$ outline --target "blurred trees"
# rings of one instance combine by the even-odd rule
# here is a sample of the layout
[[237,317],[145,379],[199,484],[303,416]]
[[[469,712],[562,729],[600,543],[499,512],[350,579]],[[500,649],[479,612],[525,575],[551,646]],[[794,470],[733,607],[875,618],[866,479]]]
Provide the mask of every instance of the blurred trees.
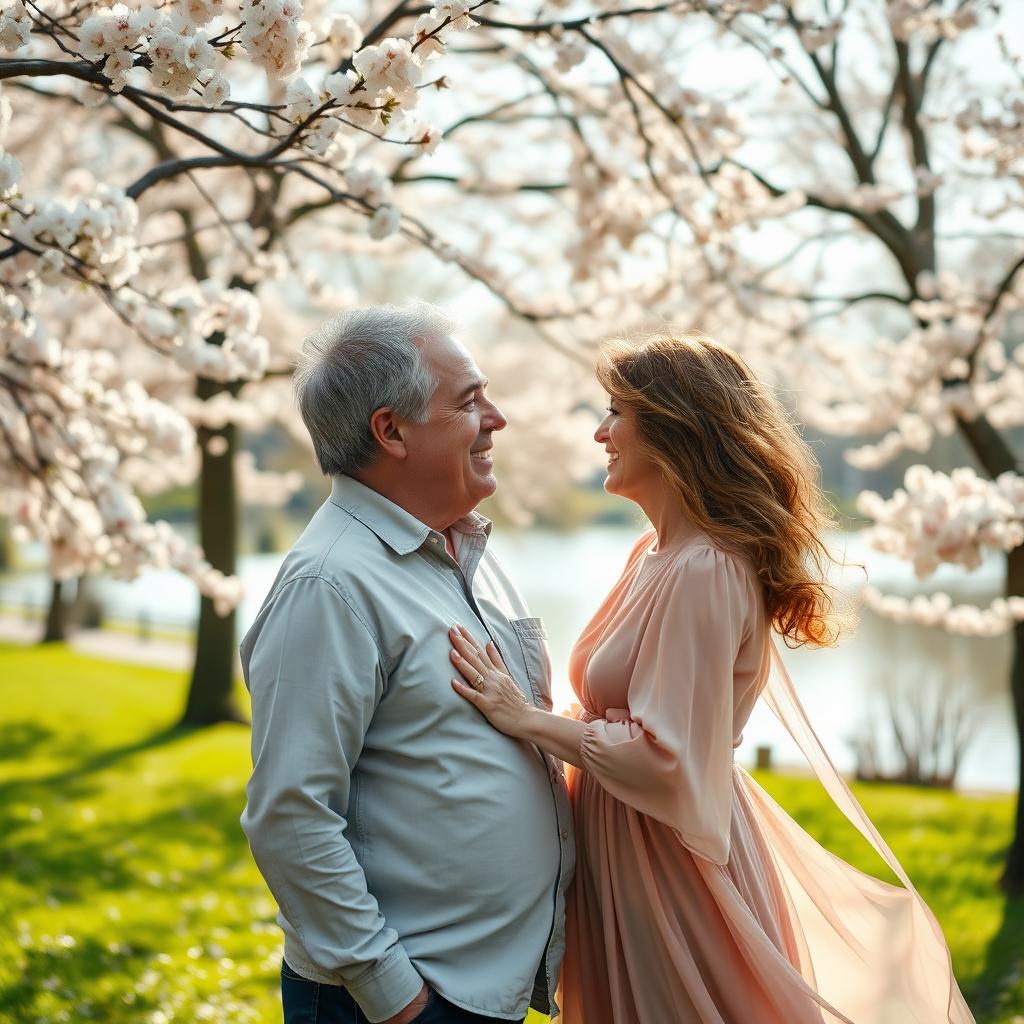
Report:
[[[956,608],[941,597],[907,602],[869,590],[866,599],[879,613],[974,633],[1017,631],[1012,687],[1020,732],[1024,733],[1024,495],[1013,429],[1024,423],[1024,369],[1018,347],[1024,280],[1021,8],[985,0],[874,0],[870,2],[749,0],[522,4],[369,2],[337,8],[326,2],[195,0],[175,10],[13,2],[1,16],[0,190],[4,198],[0,370],[0,479],[20,528],[48,540],[57,573],[171,564],[192,576],[205,594],[194,693],[221,696],[188,708],[191,721],[229,716],[231,623],[216,624],[239,600],[233,567],[238,431],[278,419],[296,431],[285,381],[298,338],[326,312],[363,299],[361,281],[423,257],[458,284],[466,306],[494,325],[487,359],[496,383],[505,380],[522,438],[508,453],[503,498],[520,517],[571,473],[587,473],[589,434],[578,421],[595,401],[588,365],[600,337],[666,322],[716,333],[784,389],[813,428],[850,439],[849,462],[865,469],[958,433],[982,474],[913,472],[895,497],[864,496],[877,543],[928,573],[944,561],[972,567],[986,548],[1008,553],[1007,598],[985,609]],[[200,476],[204,554],[144,517],[134,494]],[[1024,886],[1024,807],[1005,880]],[[535,355],[541,342],[550,355],[542,373]]]

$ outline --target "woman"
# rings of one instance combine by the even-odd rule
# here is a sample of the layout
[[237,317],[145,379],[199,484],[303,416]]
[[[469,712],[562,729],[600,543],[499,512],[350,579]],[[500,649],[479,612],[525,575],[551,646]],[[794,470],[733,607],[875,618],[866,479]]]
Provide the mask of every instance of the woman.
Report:
[[[790,646],[832,644],[838,632],[825,576],[829,557],[820,537],[829,524],[813,458],[780,406],[735,353],[701,336],[662,337],[636,344],[612,343],[603,352],[597,375],[612,401],[594,439],[608,451],[607,490],[638,503],[654,527],[634,547],[621,577],[582,634],[570,658],[571,681],[583,709],[577,721],[534,708],[507,674],[495,646],[481,650],[464,629],[452,629],[454,687],[501,731],[537,745],[576,767],[569,780],[577,827],[578,865],[569,915],[563,994],[565,1024],[931,1024],[974,1021],[957,987],[939,926],[817,742],[771,641],[773,629]],[[894,870],[906,888],[883,884],[830,855],[801,830],[732,759],[753,704],[762,693],[798,741],[838,805]]]

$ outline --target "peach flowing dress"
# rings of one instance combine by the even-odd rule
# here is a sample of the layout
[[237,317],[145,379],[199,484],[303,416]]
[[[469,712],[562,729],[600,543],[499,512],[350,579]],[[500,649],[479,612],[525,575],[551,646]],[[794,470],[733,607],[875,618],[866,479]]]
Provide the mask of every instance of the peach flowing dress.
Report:
[[[652,530],[633,549],[622,576],[580,637],[570,659],[570,676],[588,726],[579,745],[583,767],[569,773],[578,843],[577,873],[570,902],[563,984],[563,1024],[965,1024],[974,1020],[958,988],[941,928],[831,763],[815,736],[775,650],[756,577],[745,561],[718,548],[703,534],[658,552]],[[862,873],[820,847],[737,765],[732,757],[754,703],[761,694],[788,728],[835,802],[896,873],[904,887],[889,885]]]

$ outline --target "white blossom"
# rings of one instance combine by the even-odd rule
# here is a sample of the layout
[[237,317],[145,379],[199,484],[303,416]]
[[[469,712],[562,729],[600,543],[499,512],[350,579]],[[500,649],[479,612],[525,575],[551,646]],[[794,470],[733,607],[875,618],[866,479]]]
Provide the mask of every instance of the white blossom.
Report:
[[1006,472],[993,481],[985,480],[968,468],[961,468],[948,475],[917,464],[907,470],[903,486],[888,501],[871,491],[864,491],[858,498],[858,510],[876,522],[868,534],[871,543],[880,550],[912,561],[918,577],[927,577],[942,563],[958,564],[972,570],[980,565],[985,550],[1010,551],[1024,543],[1024,477]]
[[31,20],[23,2],[19,1],[7,6],[0,12],[0,51],[16,52],[29,44],[31,36]]
[[443,20],[448,19],[450,23],[447,27],[454,31],[464,31],[476,26],[477,22],[474,21],[470,15],[470,3],[466,0],[443,0],[437,3],[431,12]]
[[412,37],[412,41],[416,48],[415,53],[423,59],[439,56],[445,52],[445,35],[448,27],[440,28],[444,19],[434,10],[420,15],[414,25]]
[[236,470],[241,501],[247,506],[282,507],[302,486],[304,481],[301,473],[293,470],[281,474],[257,469],[255,457],[250,451],[240,452],[236,460]]
[[326,41],[332,52],[333,57],[337,59],[344,59],[349,57],[363,45],[363,33],[357,22],[348,13],[339,13],[331,15]]
[[104,67],[104,72],[111,81],[112,92],[121,92],[126,84],[126,75],[132,68],[134,64],[134,56],[129,50],[117,50],[107,58]]
[[155,84],[170,96],[179,97],[186,96],[198,79],[200,73],[213,65],[214,49],[200,33],[190,34],[187,24],[165,21],[157,30],[150,41],[148,53],[152,61],[151,75]]
[[142,27],[135,12],[123,4],[117,4],[109,9],[91,15],[83,22],[79,34],[79,49],[83,56],[90,60],[96,61],[120,51],[128,51],[139,43]]
[[377,241],[393,234],[399,230],[401,223],[401,213],[396,207],[389,205],[381,205],[374,213],[369,222],[368,230],[369,236]]
[[437,149],[443,139],[443,132],[435,125],[419,123],[412,128],[410,141],[414,142],[422,146],[424,153],[433,154]]
[[230,86],[227,80],[221,74],[212,74],[204,87],[202,94],[202,101],[205,106],[212,108],[221,105],[230,97]]
[[367,92],[373,97],[385,90],[391,90],[400,104],[411,106],[416,102],[415,86],[422,80],[422,66],[418,58],[412,51],[410,42],[404,39],[388,38],[377,45],[365,47],[358,51],[353,59],[355,69],[364,79]]
[[22,173],[22,168],[19,161],[9,153],[0,152],[0,198],[6,197],[15,192]]
[[353,195],[364,200],[373,206],[377,206],[389,202],[393,189],[391,180],[372,168],[356,166],[348,168],[345,173],[348,191]]
[[298,72],[312,41],[308,25],[301,21],[302,8],[298,0],[254,0],[243,7],[240,42],[254,61],[266,69],[269,76],[276,78],[289,78]]
[[352,102],[352,89],[358,85],[358,75],[351,72],[335,72],[327,76],[324,81],[324,89],[326,94],[336,102],[344,105]]
[[982,637],[993,637],[1005,633],[1017,623],[1024,620],[1024,597],[996,598],[986,608],[970,605],[954,605],[949,595],[942,592],[910,598],[884,593],[871,585],[863,589],[862,598],[867,606],[881,616],[901,624],[909,623],[940,628],[952,633]]
[[574,33],[560,40],[556,45],[556,69],[564,73],[583,62],[587,56],[588,46],[582,37]]
[[286,91],[287,115],[290,121],[299,122],[307,118],[318,106],[316,94],[305,80],[300,77],[290,82]]
[[223,13],[224,4],[223,0],[179,0],[179,8],[190,23],[198,27],[203,26]]

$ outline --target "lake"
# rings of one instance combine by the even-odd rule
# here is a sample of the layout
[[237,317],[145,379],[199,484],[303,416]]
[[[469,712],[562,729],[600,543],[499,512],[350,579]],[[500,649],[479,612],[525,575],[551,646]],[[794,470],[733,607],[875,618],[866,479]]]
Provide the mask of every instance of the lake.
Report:
[[[927,627],[893,624],[864,611],[855,633],[835,650],[782,651],[812,722],[840,770],[851,771],[855,761],[850,739],[862,729],[869,712],[880,722],[885,706],[881,696],[887,686],[900,693],[923,692],[943,701],[964,700],[969,708],[974,733],[958,776],[959,789],[1012,790],[1016,788],[1016,741],[1007,682],[1011,644],[1008,637],[989,639],[955,636]],[[491,543],[535,613],[545,620],[550,638],[556,706],[567,706],[574,699],[566,678],[568,655],[575,638],[619,573],[640,528],[591,527],[567,534],[541,530],[495,531]],[[946,566],[923,584],[916,583],[909,565],[871,550],[857,533],[833,537],[833,547],[850,561],[865,563],[871,582],[883,590],[906,595],[923,590],[946,589],[957,601],[989,602],[1002,587],[1002,560],[994,555],[972,574]],[[96,587],[110,617],[135,621],[143,614],[155,625],[192,626],[198,601],[193,584],[176,573],[152,571],[131,582],[100,579]],[[776,765],[801,764],[801,755],[766,708],[757,707],[736,756],[743,764],[752,764],[756,745],[770,745]],[[282,555],[246,555],[240,562],[247,593],[238,615],[242,632],[251,623],[275,575]],[[39,571],[0,577],[0,600],[7,604],[42,604],[48,596],[48,579]],[[864,576],[852,568],[845,575],[851,589]]]

